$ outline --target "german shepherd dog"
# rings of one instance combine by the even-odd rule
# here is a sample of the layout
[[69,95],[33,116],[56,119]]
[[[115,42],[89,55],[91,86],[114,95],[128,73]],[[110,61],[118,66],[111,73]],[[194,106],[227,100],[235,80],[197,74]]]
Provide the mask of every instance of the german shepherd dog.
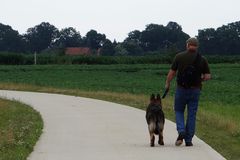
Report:
[[150,137],[150,146],[153,147],[154,147],[155,138],[154,134],[159,135],[159,139],[158,144],[160,145],[164,145],[163,136],[163,132],[165,120],[165,118],[164,114],[162,110],[162,106],[160,94],[157,94],[157,98],[153,93],[150,98],[150,102],[147,108],[146,113],[146,119],[148,126]]

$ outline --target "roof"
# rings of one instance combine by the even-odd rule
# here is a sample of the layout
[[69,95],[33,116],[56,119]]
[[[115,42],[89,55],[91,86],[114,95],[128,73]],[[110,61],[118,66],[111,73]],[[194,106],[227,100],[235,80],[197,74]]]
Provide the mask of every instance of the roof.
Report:
[[91,55],[92,53],[90,48],[86,47],[68,47],[70,48],[66,48],[65,53],[67,55]]

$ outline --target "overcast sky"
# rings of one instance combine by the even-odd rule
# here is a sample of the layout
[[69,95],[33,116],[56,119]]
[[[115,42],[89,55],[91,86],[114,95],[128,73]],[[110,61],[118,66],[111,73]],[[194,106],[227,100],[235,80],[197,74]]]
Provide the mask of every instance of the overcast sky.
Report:
[[6,24],[12,26],[13,29],[18,30],[21,34],[26,32],[27,29],[43,22],[49,22],[59,29],[67,27],[74,27],[84,36],[90,29],[94,29],[101,33],[104,33],[111,40],[121,41],[125,39],[128,33],[136,29],[141,31],[144,30],[146,25],[151,23],[167,25],[168,21],[174,21],[181,25],[184,31],[191,36],[197,35],[198,29],[211,28],[209,27],[216,28],[228,23],[238,21],[240,20],[240,0],[0,0],[0,23]]

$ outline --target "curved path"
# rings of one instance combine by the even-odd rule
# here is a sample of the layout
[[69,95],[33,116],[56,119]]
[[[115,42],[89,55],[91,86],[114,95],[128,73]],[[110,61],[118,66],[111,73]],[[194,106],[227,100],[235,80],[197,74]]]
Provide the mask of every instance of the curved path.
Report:
[[167,120],[166,122],[164,133],[165,146],[157,146],[153,148],[149,147],[149,137],[147,127],[145,120],[145,112],[141,110],[118,104],[93,99],[70,96],[53,94],[26,92],[12,91],[6,91],[2,90],[0,93],[0,97],[17,100],[30,105],[41,113],[44,123],[43,133],[34,149],[34,152],[29,156],[28,160],[113,160],[152,160],[156,159],[171,160],[223,160],[224,158],[201,140],[196,137],[193,139],[194,147],[185,147],[184,145],[180,147],[175,147],[174,144],[177,134],[175,128],[175,124]]

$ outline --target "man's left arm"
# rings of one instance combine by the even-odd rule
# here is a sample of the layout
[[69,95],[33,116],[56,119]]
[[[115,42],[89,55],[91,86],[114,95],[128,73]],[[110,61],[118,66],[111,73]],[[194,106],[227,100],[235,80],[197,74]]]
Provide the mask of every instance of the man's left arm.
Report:
[[202,77],[202,81],[206,81],[211,79],[211,74],[210,73],[208,74],[203,74]]
[[211,79],[211,75],[209,67],[207,60],[203,57],[204,62],[202,76],[202,81],[206,81]]

